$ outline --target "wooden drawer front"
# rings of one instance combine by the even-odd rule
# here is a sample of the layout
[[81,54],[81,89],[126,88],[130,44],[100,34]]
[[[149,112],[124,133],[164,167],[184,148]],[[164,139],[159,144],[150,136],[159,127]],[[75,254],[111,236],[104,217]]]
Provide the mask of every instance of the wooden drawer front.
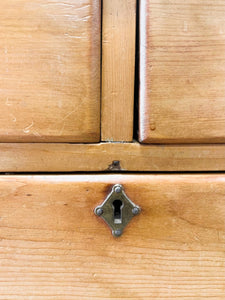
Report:
[[[1,253],[0,284],[0,299],[64,299],[188,299],[225,299],[225,175],[84,175],[72,176],[0,176],[0,249]],[[106,224],[93,213],[94,208],[102,202],[114,183],[122,183],[129,198],[141,207],[142,212],[131,221],[120,238],[114,238]]]
[[0,141],[23,142],[58,142],[62,141],[71,142],[93,142],[99,140],[100,130],[100,11],[100,0],[82,0],[78,1],[70,0],[63,1],[27,0],[7,0],[0,3],[1,18],[0,23],[0,75],[1,79],[0,100]]
[[140,141],[146,143],[225,143],[225,86],[224,82],[225,74],[225,8],[224,1],[218,0],[193,0],[189,1],[177,0],[170,1],[162,0],[151,1],[141,0],[140,33]]

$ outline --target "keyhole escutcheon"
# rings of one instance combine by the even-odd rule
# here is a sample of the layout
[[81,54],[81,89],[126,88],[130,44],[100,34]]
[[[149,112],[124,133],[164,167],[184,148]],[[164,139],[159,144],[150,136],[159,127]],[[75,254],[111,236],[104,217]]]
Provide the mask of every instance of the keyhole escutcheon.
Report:
[[138,215],[140,212],[140,207],[131,201],[126,194],[123,185],[118,183],[118,184],[113,185],[111,190],[102,204],[97,206],[94,211],[96,215],[103,219],[107,225],[111,228],[113,236],[118,237],[122,235],[124,229],[134,216]]

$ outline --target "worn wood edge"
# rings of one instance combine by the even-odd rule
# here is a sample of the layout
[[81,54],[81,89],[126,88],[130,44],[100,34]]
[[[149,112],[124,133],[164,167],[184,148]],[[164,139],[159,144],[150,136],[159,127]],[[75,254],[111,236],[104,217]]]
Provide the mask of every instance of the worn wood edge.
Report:
[[122,1],[118,0],[114,1],[108,0],[103,0],[102,11],[102,82],[101,125],[101,140],[104,141],[117,142],[122,141],[127,142],[131,142],[133,138],[134,90],[135,54],[136,30],[136,0],[126,0]]
[[31,143],[0,143],[0,172],[77,172],[81,171],[85,172],[116,171],[151,171],[156,172],[171,171],[225,171],[225,145],[142,145],[138,143],[110,143],[88,144],[73,144]]

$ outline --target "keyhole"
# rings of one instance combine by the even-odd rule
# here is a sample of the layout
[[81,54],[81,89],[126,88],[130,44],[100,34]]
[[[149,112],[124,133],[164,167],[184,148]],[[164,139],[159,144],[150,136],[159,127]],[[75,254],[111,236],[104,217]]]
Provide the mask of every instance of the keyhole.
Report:
[[114,211],[114,223],[117,224],[121,224],[122,222],[122,208],[123,204],[121,200],[114,200],[112,204]]

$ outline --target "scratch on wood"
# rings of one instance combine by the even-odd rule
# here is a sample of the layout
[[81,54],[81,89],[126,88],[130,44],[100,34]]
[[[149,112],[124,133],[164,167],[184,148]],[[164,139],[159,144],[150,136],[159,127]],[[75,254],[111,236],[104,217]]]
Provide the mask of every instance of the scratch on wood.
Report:
[[33,134],[36,136],[41,137],[41,133],[40,135],[36,130],[33,130]]
[[75,109],[73,110],[65,116],[62,120],[63,121],[66,119],[77,110]]
[[31,128],[32,128],[34,124],[33,120],[32,122],[29,126],[25,127],[23,131],[25,132],[23,133],[29,133]]

